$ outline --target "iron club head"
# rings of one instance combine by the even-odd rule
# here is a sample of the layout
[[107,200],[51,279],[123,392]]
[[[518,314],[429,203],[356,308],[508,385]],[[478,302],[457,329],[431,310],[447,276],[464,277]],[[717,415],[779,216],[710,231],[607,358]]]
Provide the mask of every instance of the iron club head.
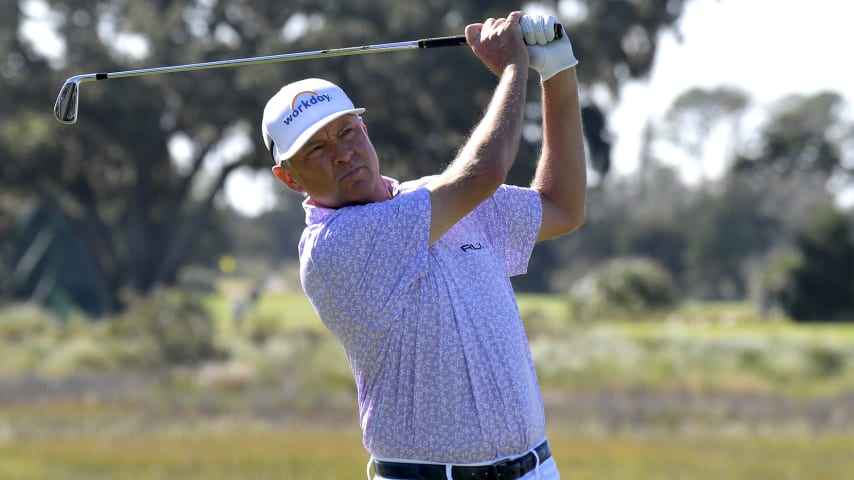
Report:
[[79,84],[90,75],[72,76],[65,81],[56,100],[54,111],[55,118],[60,122],[66,124],[72,124],[76,122],[79,102]]
[[60,122],[66,124],[72,124],[76,122],[77,117],[79,82],[69,79],[64,84],[56,100],[54,111],[55,118]]
[[77,120],[80,84],[85,82],[97,80],[102,74],[86,74],[84,75],[79,75],[68,78],[63,85],[55,102],[54,111],[55,118],[60,122],[64,124],[74,124]]

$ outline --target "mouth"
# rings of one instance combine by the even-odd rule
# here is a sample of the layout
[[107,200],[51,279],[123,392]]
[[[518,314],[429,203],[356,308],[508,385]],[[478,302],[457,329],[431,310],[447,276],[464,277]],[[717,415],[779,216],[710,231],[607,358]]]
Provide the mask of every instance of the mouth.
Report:
[[340,179],[340,181],[344,181],[349,180],[353,178],[360,173],[360,172],[364,167],[360,165],[353,168],[343,175]]

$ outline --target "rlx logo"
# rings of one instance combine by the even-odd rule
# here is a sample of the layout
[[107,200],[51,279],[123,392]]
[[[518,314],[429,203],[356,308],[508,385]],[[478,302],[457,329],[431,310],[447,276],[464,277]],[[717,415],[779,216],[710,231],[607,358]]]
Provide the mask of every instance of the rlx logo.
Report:
[[480,242],[475,244],[466,244],[461,246],[462,251],[465,252],[471,250],[479,250],[483,248]]

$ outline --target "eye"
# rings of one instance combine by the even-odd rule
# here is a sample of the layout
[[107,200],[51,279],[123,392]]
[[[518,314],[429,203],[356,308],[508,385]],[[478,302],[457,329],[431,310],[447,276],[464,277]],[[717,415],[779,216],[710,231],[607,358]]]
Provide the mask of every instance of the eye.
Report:
[[348,126],[341,130],[340,134],[339,132],[339,137],[346,138],[350,138],[355,131],[355,128],[351,126]]
[[316,156],[320,155],[324,148],[323,144],[316,144],[308,148],[306,155],[306,156],[310,158],[316,157]]

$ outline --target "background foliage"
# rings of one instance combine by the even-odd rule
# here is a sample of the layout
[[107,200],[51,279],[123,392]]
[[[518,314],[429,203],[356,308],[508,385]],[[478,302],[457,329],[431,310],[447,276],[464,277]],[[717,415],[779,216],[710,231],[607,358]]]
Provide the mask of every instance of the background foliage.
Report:
[[[321,76],[342,84],[359,104],[368,107],[367,121],[388,175],[405,178],[437,172],[449,163],[487,102],[495,79],[464,49],[325,60],[161,76],[85,85],[81,92],[81,118],[75,127],[60,126],[50,118],[47,105],[64,78],[82,72],[109,71],[383,42],[460,33],[467,23],[503,14],[519,5],[509,2],[432,2],[296,1],[283,8],[277,3],[196,1],[162,2],[4,0],[6,31],[0,49],[7,116],[0,123],[4,167],[0,176],[7,212],[18,212],[24,225],[7,223],[2,230],[20,241],[4,249],[4,265],[21,273],[5,284],[4,294],[60,303],[72,301],[95,313],[121,309],[123,288],[145,293],[159,284],[175,284],[180,268],[196,262],[209,262],[219,253],[236,247],[235,232],[222,231],[232,213],[215,201],[226,179],[238,169],[267,169],[269,161],[258,138],[257,123],[264,103],[283,83],[310,76]],[[571,24],[576,49],[588,67],[581,75],[586,86],[601,84],[616,94],[621,81],[646,73],[651,65],[658,30],[673,24],[682,8],[682,1],[613,2],[586,2],[587,16]],[[530,126],[511,182],[526,184],[532,175],[539,145],[536,85],[532,82]],[[601,122],[589,121],[593,166],[605,175],[609,163]],[[271,214],[254,229],[269,229],[268,238],[293,239],[299,223],[281,227],[279,214]],[[63,277],[70,267],[50,254],[78,258],[78,282]],[[273,256],[292,258],[294,249],[281,249],[266,243]],[[602,117],[601,109],[591,102],[584,110],[587,118]],[[547,282],[532,277],[530,288],[547,289]],[[282,210],[294,210],[294,198],[282,200]],[[20,262],[28,254],[40,261]],[[556,9],[556,2],[538,7]]]
[[[402,178],[435,173],[448,164],[489,99],[494,79],[465,48],[333,59],[157,76],[83,85],[80,122],[72,127],[57,124],[50,116],[50,103],[66,76],[83,72],[109,71],[457,34],[466,23],[504,14],[519,5],[508,2],[295,1],[290,3],[199,0],[168,2],[3,0],[4,28],[0,40],[0,73],[5,83],[0,103],[9,114],[0,119],[0,212],[0,298],[37,301],[63,313],[79,307],[95,316],[124,309],[128,291],[143,296],[160,285],[180,285],[194,269],[214,268],[222,255],[267,262],[269,275],[294,259],[302,218],[298,197],[282,190],[276,207],[257,218],[243,218],[221,200],[223,183],[238,171],[265,171],[270,165],[258,134],[258,117],[267,98],[286,82],[317,75],[340,83],[367,112],[366,118],[386,174]],[[538,246],[527,275],[513,280],[520,291],[565,292],[579,279],[619,256],[643,257],[667,271],[679,299],[753,299],[764,309],[778,307],[798,318],[851,320],[850,278],[851,214],[836,207],[829,186],[851,185],[853,124],[844,115],[845,101],[833,91],[782,99],[765,112],[765,122],[755,131],[743,131],[743,118],[753,106],[748,94],[726,87],[688,90],[675,101],[663,123],[649,125],[637,176],[619,179],[610,174],[610,141],[617,132],[608,131],[608,111],[626,81],[649,73],[661,31],[673,31],[684,1],[577,0],[526,5],[562,14],[579,58],[586,134],[592,181],[586,227],[577,234]],[[712,129],[724,127],[734,132],[724,177],[687,188],[664,160],[677,154],[686,161],[700,161]],[[537,82],[533,80],[523,144],[509,182],[525,185],[531,178],[540,140]],[[828,232],[816,212],[835,212],[837,227]],[[799,259],[799,266],[780,267],[778,259]],[[805,307],[805,303],[828,305],[824,310]]]

